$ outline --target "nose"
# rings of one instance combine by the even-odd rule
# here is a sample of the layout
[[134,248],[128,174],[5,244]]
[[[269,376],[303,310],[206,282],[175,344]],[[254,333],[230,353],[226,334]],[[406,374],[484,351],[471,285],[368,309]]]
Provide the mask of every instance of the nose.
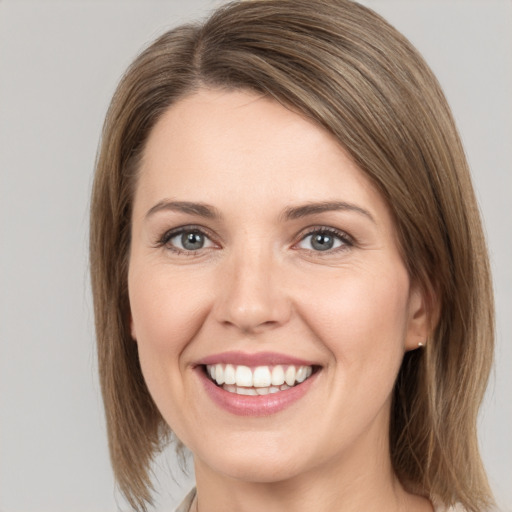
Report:
[[228,259],[221,275],[216,299],[216,318],[225,326],[234,327],[247,334],[254,334],[284,325],[291,317],[291,302],[287,295],[283,277],[283,270],[269,250],[262,249],[250,251],[247,247]]

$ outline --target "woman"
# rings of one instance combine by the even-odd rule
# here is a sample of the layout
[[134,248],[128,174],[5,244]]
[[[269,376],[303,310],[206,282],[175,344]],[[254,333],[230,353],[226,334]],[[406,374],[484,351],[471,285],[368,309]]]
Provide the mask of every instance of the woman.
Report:
[[435,77],[408,41],[372,11],[348,0],[261,0],[227,4],[202,24],[182,26],[163,35],[135,60],[118,87],[106,119],[96,172],[91,209],[91,268],[101,378],[113,467],[119,486],[134,509],[143,510],[151,500],[150,466],[153,457],[172,438],[193,452],[197,486],[179,510],[329,510],[430,511],[457,505],[474,512],[489,509],[492,498],[478,452],[475,422],[493,356],[493,303],[485,243],[465,157],[448,107]]

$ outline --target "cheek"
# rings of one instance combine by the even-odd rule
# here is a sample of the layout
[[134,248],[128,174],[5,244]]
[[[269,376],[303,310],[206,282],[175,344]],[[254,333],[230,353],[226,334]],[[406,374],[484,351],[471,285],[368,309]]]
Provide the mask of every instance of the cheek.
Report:
[[372,273],[363,271],[342,273],[337,277],[325,282],[320,290],[304,302],[307,306],[303,308],[303,315],[318,338],[322,340],[334,355],[335,359],[349,366],[354,365],[367,366],[369,361],[380,359],[383,365],[386,360],[395,366],[400,363],[403,356],[405,339],[407,329],[409,280],[405,270],[392,268],[387,272]]
[[386,275],[375,277],[370,274],[353,275],[353,279],[346,276],[325,287],[323,293],[310,303],[308,316],[304,313],[310,328],[331,354],[330,361],[326,374],[332,395],[325,408],[325,415],[336,419],[335,436],[342,432],[340,439],[350,440],[380,417],[385,430],[389,412],[391,395],[404,354],[404,344],[407,321],[408,279],[406,274],[390,272]]
[[180,411],[187,410],[187,395],[185,391],[185,385],[188,369],[185,364],[186,359],[184,355],[191,340],[195,337],[203,322],[207,309],[208,296],[191,275],[186,278],[178,272],[170,273],[166,266],[146,264],[138,267],[134,264],[130,269],[128,282],[130,305],[133,329],[137,344],[142,373],[148,389],[154,401],[168,424],[173,426],[180,425],[182,418]]
[[177,272],[171,276],[166,269],[151,268],[146,272],[138,272],[135,268],[129,275],[129,293],[133,330],[138,346],[141,363],[145,376],[152,379],[160,372],[169,373],[169,366],[175,367],[180,365],[180,356],[200,328],[206,314],[208,298],[204,291],[194,279],[182,277]]

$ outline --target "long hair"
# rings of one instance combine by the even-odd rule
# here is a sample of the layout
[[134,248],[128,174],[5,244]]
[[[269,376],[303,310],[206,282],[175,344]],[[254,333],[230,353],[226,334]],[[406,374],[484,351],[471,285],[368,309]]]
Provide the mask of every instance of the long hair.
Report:
[[384,197],[395,219],[400,250],[412,281],[418,283],[427,297],[432,319],[432,333],[424,349],[406,353],[394,389],[390,429],[390,451],[395,472],[405,488],[449,505],[459,501],[471,512],[481,512],[493,502],[479,453],[476,432],[476,419],[492,363],[494,318],[492,291],[485,241],[465,155],[449,108],[438,82],[420,55],[404,37],[374,12],[350,0],[258,0],[233,2],[221,7],[202,23],[181,26],[162,35],[139,55],[120,81],[107,114],[98,155],[91,202],[90,259],[101,386],[105,406],[111,460],[118,485],[134,509],[144,510],[151,501],[151,463],[155,454],[170,440],[170,431],[149,395],[140,368],[136,345],[130,335],[127,285],[132,205],[140,159],[152,127],[171,104],[201,88],[244,89],[260,92],[306,116],[335,136]]

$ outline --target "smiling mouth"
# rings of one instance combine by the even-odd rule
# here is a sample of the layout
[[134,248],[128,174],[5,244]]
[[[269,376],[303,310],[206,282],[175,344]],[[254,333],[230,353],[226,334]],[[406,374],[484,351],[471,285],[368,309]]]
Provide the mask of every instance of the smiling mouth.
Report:
[[280,365],[251,367],[242,365],[224,364],[203,365],[206,374],[212,382],[226,391],[240,395],[253,396],[258,396],[281,392],[300,385],[318,371],[320,367],[312,366]]

